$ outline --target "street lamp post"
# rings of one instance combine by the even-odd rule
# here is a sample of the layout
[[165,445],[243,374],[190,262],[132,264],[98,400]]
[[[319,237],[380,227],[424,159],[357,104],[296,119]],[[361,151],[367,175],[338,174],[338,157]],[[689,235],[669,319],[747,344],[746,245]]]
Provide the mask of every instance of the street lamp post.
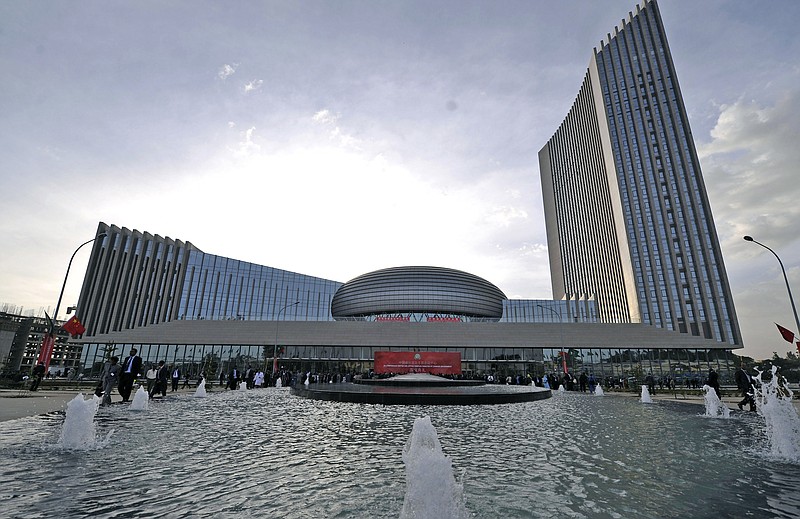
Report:
[[70,269],[75,256],[80,249],[84,246],[94,241],[98,238],[106,236],[106,233],[99,233],[96,237],[89,240],[79,245],[73,253],[68,264],[68,267],[64,279],[53,317],[53,322],[51,325],[51,333],[55,332],[54,331],[54,322],[57,318],[59,309],[61,304]]
[[49,324],[48,333],[43,342],[40,354],[40,362],[44,362],[46,371],[49,366],[50,360],[55,339],[56,328],[55,324],[63,297],[66,285],[73,260],[79,250],[86,245],[93,242],[97,239],[108,235],[104,232],[79,245],[73,253],[70,259],[53,316]]
[[537,304],[538,307],[548,310],[553,313],[558,317],[559,321],[560,338],[561,350],[562,368],[565,374],[567,373],[566,360],[564,356],[564,348],[563,327],[563,323],[562,316],[561,312],[556,310],[552,308]]
[[796,328],[795,332],[800,336],[800,321],[790,287],[787,275],[783,264],[777,253],[769,247],[757,241],[750,236],[744,236],[743,240],[755,243],[770,251],[775,256],[778,261],[782,271],[790,301],[795,321]]
[[276,318],[275,333],[275,337],[273,355],[273,377],[277,372],[277,357],[278,335],[278,328],[280,320],[280,314],[285,310],[290,307],[300,304],[300,301],[296,301],[281,308],[278,312]]

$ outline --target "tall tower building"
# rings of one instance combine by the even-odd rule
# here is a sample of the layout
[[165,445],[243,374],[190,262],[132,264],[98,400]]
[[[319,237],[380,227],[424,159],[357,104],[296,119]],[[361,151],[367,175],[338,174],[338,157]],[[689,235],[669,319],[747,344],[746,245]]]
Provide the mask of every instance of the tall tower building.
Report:
[[589,66],[573,106],[550,141],[539,151],[539,158],[554,299],[594,296],[599,319],[605,322],[639,322],[734,345],[742,345],[735,309],[693,138],[656,0],[646,0],[594,50]]

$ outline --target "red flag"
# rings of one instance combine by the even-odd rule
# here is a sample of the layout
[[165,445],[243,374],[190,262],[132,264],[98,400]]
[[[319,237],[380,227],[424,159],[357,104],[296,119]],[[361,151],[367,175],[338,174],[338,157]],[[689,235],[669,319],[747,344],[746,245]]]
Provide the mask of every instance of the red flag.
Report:
[[82,324],[78,319],[76,315],[72,317],[61,327],[65,330],[72,336],[74,337],[82,334],[86,331],[84,326]]
[[792,331],[781,326],[776,323],[775,323],[778,329],[782,336],[786,341],[791,343],[795,341],[794,340],[795,335]]
[[55,340],[55,336],[49,334],[49,333],[44,335],[39,355],[37,360],[37,364],[42,363],[45,367],[45,372],[47,372],[51,358],[54,347]]

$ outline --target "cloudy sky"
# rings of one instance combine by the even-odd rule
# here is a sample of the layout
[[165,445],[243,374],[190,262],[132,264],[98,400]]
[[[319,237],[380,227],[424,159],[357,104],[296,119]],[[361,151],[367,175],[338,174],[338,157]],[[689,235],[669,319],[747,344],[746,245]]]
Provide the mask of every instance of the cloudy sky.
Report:
[[[594,47],[635,7],[635,0],[405,1],[292,1],[213,2],[193,1],[0,2],[0,185],[3,213],[0,219],[0,302],[37,313],[54,308],[69,259],[78,244],[93,237],[99,221],[192,242],[206,252],[341,281],[378,268],[411,264],[444,266],[468,271],[494,282],[510,297],[551,298],[537,153],[564,118],[578,91]],[[778,261],[769,252],[740,238],[749,233],[779,253],[800,298],[800,142],[800,35],[800,1],[661,0],[660,7],[701,160],[746,345],[742,353],[760,358],[793,348],[778,335],[773,322],[796,328]],[[75,258],[61,310],[77,301],[88,256],[88,245]]]

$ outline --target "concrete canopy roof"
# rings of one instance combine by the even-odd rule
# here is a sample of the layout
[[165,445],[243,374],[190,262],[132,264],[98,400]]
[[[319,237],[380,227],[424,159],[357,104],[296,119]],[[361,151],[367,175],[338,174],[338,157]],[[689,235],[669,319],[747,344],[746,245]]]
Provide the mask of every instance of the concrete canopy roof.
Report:
[[394,348],[451,348],[466,347],[485,348],[553,348],[568,347],[605,349],[609,348],[634,349],[676,348],[703,349],[731,349],[728,344],[641,324],[557,323],[503,323],[493,322],[447,323],[373,322],[357,321],[310,321],[181,320],[78,339],[71,342],[98,344],[113,342],[122,344],[273,345],[275,341],[284,346],[313,346],[336,347],[363,346]]

